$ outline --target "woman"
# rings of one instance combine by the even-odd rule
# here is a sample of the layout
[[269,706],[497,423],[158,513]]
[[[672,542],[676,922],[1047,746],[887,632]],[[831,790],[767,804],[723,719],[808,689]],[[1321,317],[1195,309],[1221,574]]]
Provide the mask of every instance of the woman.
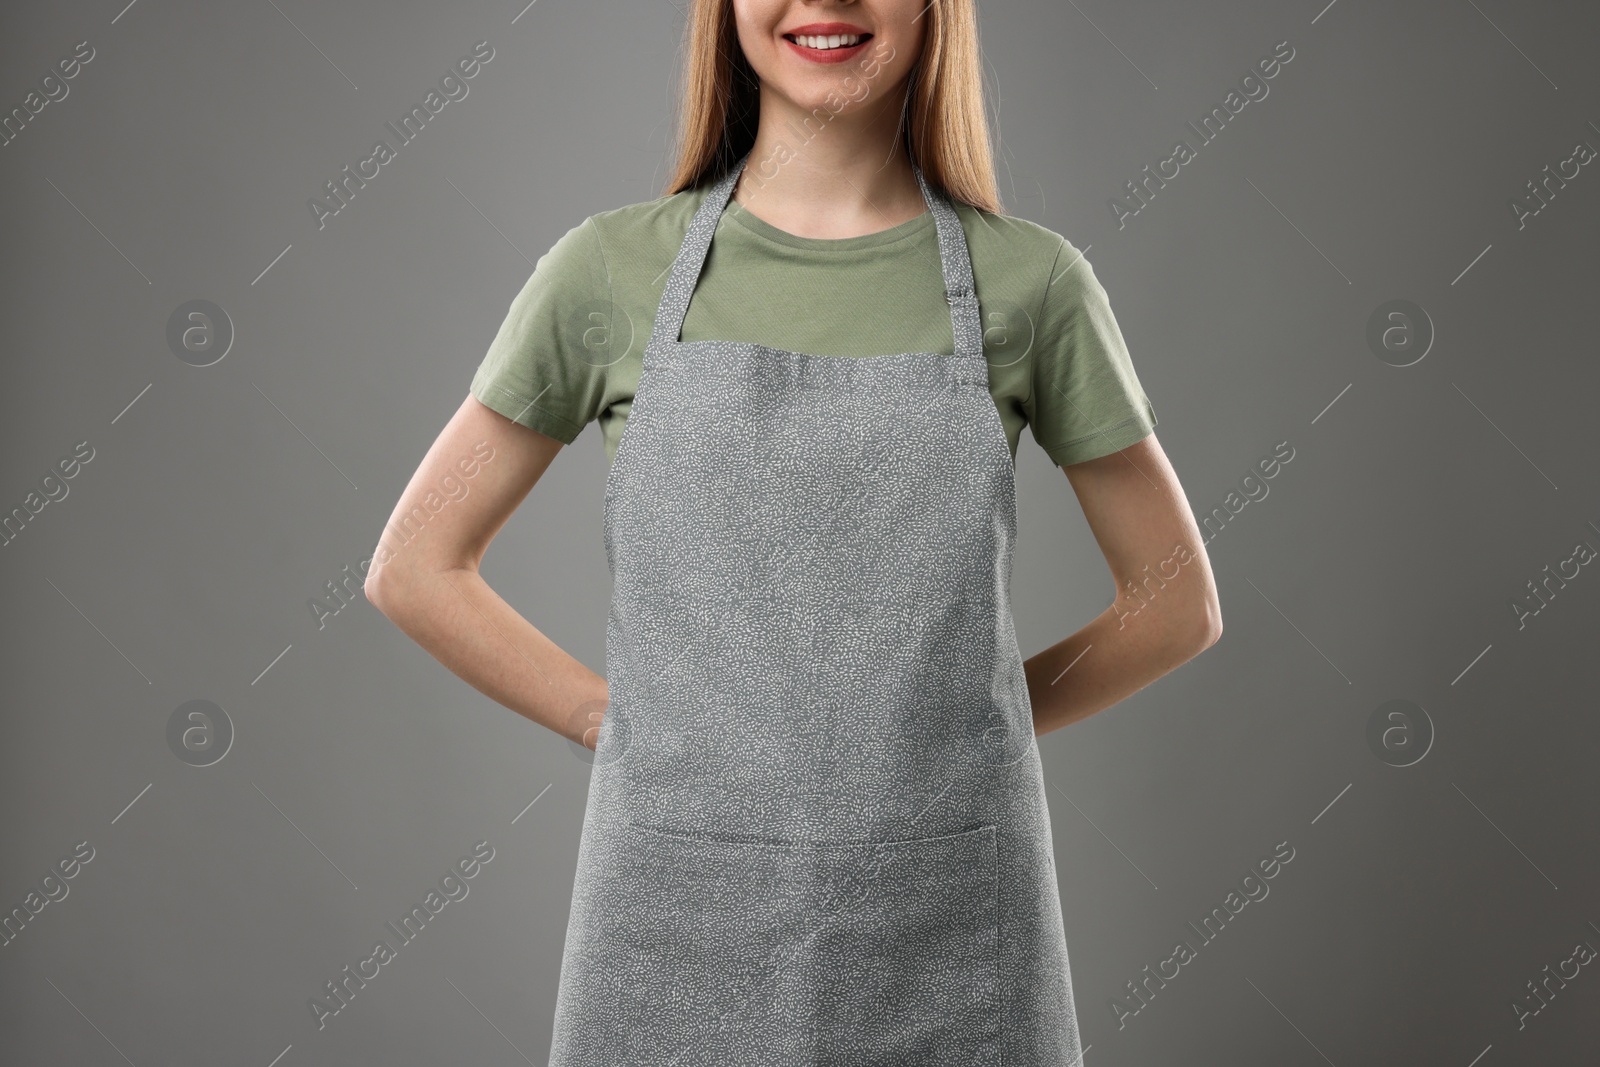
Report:
[[[1155,422],[1098,281],[1060,234],[999,212],[983,105],[973,0],[695,0],[690,11],[679,167],[665,196],[590,217],[554,246],[514,302],[461,407],[430,451],[395,510],[397,526],[475,443],[493,447],[471,494],[429,520],[429,535],[380,556],[366,589],[380,609],[461,678],[531,720],[596,749],[554,1023],[551,1064],[1076,1064],[1081,1054],[1036,736],[1106,708],[1201,652],[1222,629],[1213,580],[1183,493],[1152,432]],[[491,539],[564,445],[597,419],[610,455],[602,528],[614,583],[604,679],[556,647],[482,582],[476,567]],[[1023,662],[1013,630],[1008,590],[1015,525],[1014,450],[1024,423],[1069,478],[1119,587],[1116,602],[1081,631]]]

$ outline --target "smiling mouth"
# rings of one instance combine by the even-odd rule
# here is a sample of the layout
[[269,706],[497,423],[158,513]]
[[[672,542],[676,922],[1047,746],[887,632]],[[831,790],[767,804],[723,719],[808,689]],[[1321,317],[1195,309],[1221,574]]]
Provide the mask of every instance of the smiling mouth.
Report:
[[842,50],[856,47],[872,39],[873,34],[822,35],[816,36],[806,35],[784,34],[783,38],[801,47],[822,51]]

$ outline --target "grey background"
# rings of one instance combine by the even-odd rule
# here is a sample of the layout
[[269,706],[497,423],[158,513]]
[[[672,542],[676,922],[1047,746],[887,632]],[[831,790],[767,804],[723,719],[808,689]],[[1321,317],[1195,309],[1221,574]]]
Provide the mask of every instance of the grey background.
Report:
[[[532,262],[585,215],[657,196],[664,180],[682,10],[672,3],[241,4],[8,4],[0,44],[0,106],[7,112],[81,39],[98,54],[0,157],[5,209],[0,508],[9,512],[79,440],[96,456],[0,555],[5,627],[0,908],[14,909],[80,840],[95,856],[0,954],[1,1056],[7,1063],[544,1063],[589,766],[564,742],[469,689],[360,599],[318,628],[306,602],[369,554],[399,491],[452,411]],[[1512,1004],[1582,941],[1600,948],[1594,654],[1600,579],[1588,566],[1520,630],[1511,603],[1582,540],[1600,547],[1593,411],[1600,164],[1591,163],[1520,230],[1507,203],[1581,139],[1600,146],[1595,12],[1586,5],[1473,0],[1117,4],[985,3],[980,16],[1008,210],[1060,231],[1086,252],[1108,290],[1193,510],[1207,516],[1281,440],[1296,456],[1209,542],[1227,633],[1209,652],[1114,708],[1042,739],[1073,976],[1089,1064],[1569,1064],[1595,1062],[1600,975],[1591,963],[1520,1029]],[[487,580],[557,643],[600,670],[609,584],[598,528],[605,457],[592,426],[556,462],[487,556]],[[1015,612],[1025,656],[1067,636],[1110,603],[1110,579],[1067,482],[1025,434]],[[482,39],[496,51],[471,86],[320,232],[306,205]],[[496,850],[469,887],[320,1031],[307,1004],[482,839]],[[1121,230],[1106,204],[1285,39],[1297,56]],[[167,348],[167,317],[193,298],[220,304],[238,333],[225,359],[197,369]],[[1394,368],[1367,347],[1367,319],[1391,298],[1422,306],[1438,333],[1424,360]],[[168,747],[173,709],[196,698],[220,704],[237,734],[221,760],[194,768]],[[1366,741],[1374,709],[1398,698],[1424,707],[1435,735],[1420,762],[1392,767]],[[1295,857],[1209,945],[1190,930],[1282,841]],[[1198,956],[1123,1026],[1109,1005],[1183,937]]]

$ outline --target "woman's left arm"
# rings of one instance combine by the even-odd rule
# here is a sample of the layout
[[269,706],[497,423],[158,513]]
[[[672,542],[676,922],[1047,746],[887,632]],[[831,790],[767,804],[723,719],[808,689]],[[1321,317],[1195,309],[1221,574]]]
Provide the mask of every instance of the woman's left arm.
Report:
[[1198,655],[1221,636],[1222,626],[1217,590],[1200,532],[1175,473],[1153,433],[1119,452],[1063,467],[1116,583],[1114,602],[1086,627],[1025,661],[1036,735],[1060,728],[1113,705]]

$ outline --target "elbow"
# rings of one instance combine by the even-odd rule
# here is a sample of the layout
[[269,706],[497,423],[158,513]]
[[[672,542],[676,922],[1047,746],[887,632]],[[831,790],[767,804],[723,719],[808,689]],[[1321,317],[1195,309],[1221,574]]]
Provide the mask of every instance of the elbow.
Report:
[[1172,642],[1188,658],[1193,658],[1213,645],[1220,639],[1223,629],[1219,603],[1215,597],[1209,597],[1183,615],[1182,621],[1174,626],[1175,635]]
[[444,594],[437,587],[441,579],[450,585],[465,572],[476,573],[474,566],[439,566],[430,560],[402,560],[392,557],[388,562],[371,567],[363,583],[363,591],[368,601],[390,620],[400,625],[404,617],[432,613],[431,599]]
[[1199,613],[1199,620],[1196,626],[1196,635],[1197,645],[1195,649],[1196,654],[1214,645],[1222,636],[1223,626],[1219,601],[1214,596],[1207,599]]
[[388,601],[388,587],[390,583],[386,580],[381,582],[373,575],[369,575],[363,583],[363,592],[367,601],[371,604],[381,613],[387,616],[389,612],[386,605]]
[[366,598],[379,612],[392,619],[405,595],[406,575],[392,564],[375,566],[370,569],[363,583],[363,591]]

